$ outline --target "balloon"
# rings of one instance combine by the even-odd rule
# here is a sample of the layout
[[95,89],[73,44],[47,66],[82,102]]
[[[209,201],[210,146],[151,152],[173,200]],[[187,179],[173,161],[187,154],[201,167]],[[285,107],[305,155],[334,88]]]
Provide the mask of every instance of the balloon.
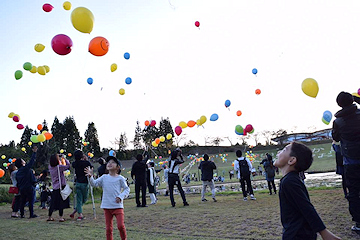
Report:
[[245,130],[244,128],[245,132],[247,132],[248,133],[252,131],[253,130],[253,126],[251,124],[247,124],[249,125],[246,125]]
[[172,138],[172,134],[170,133],[169,132],[166,136],[166,139],[169,140]]
[[49,66],[46,65],[42,66],[45,68],[47,74],[50,70]]
[[238,135],[242,135],[244,131],[243,127],[240,125],[236,125],[235,130],[235,131]]
[[200,26],[200,22],[198,21],[196,21],[195,24],[196,27],[199,27]]
[[38,143],[39,142],[37,136],[38,135],[31,135],[30,140],[34,143]]
[[0,168],[0,178],[2,178],[4,176],[5,172],[4,170]]
[[254,127],[249,133],[251,134],[254,133]]
[[187,127],[188,126],[186,122],[182,121],[180,123],[179,121],[179,126],[183,129]]
[[360,87],[357,92],[358,95],[360,95]]
[[182,128],[180,126],[176,126],[178,127],[175,127],[175,133],[179,136],[182,132]]
[[2,155],[1,158],[4,159],[7,157],[4,155]]
[[237,116],[241,116],[242,114],[242,113],[239,109],[236,113]]
[[253,70],[252,68],[252,73],[256,75],[258,71],[255,67]]
[[13,118],[14,123],[15,122],[19,122],[20,119],[18,115],[14,115]]
[[225,103],[225,107],[229,107],[231,104],[230,100],[226,100]]
[[91,33],[92,29],[93,31],[94,17],[91,11],[84,7],[78,7],[73,10],[71,14],[71,21],[74,28],[81,32],[86,33]]
[[70,153],[68,153],[68,157],[71,157],[73,155]]
[[109,152],[109,156],[115,156],[115,151],[114,150],[110,150]]
[[44,134],[41,134],[37,135],[37,138],[39,142],[43,142],[47,139],[46,138]]
[[260,95],[261,94],[261,90],[260,89],[256,89],[255,92],[256,95]]
[[150,125],[152,127],[154,127],[156,125],[156,121],[155,120],[151,120]]
[[70,53],[71,52],[71,48],[73,45],[71,38],[64,34],[59,34],[55,36],[54,36],[51,42],[51,45],[54,52],[60,55],[66,55]]
[[63,8],[66,10],[70,10],[71,8],[71,3],[67,1],[63,3]]
[[60,152],[61,154],[65,152],[64,151],[63,149],[60,149]]
[[160,139],[158,138],[156,138],[155,141],[156,144],[159,144],[160,143]]
[[192,120],[189,120],[187,124],[188,128],[189,126],[190,128],[195,126],[196,124],[196,122]]
[[154,141],[152,141],[152,145],[153,147],[157,147],[159,145]]
[[33,144],[30,140],[28,143],[29,147],[30,146]]
[[130,57],[130,54],[127,52],[125,54],[124,52],[124,57],[127,61]]
[[160,136],[159,138],[161,142],[164,142],[165,141],[165,137],[164,136]]
[[132,83],[132,79],[129,77],[128,76],[125,80],[125,83],[129,85],[130,84]]
[[22,124],[18,124],[17,126],[17,130],[18,128],[19,130],[24,129],[24,126]]
[[30,71],[32,68],[32,64],[29,62],[25,62],[23,65],[24,70]]
[[109,44],[108,40],[106,38],[102,37],[96,37],[92,39],[89,44],[89,52],[95,56],[103,56],[108,52]]
[[214,121],[218,120],[219,116],[218,118],[218,114],[215,114],[215,113],[211,115],[210,120],[210,121]]
[[145,126],[149,126],[150,122],[147,120],[144,122]]
[[12,117],[16,114],[14,112],[10,112],[8,115],[9,118],[14,118]]
[[15,73],[15,79],[18,80],[22,78],[23,74],[24,73],[20,70],[17,70]]
[[332,118],[332,113],[331,112],[327,110],[327,112],[326,110],[323,114],[323,118],[326,122],[330,122]]
[[41,75],[45,75],[46,74],[46,70],[45,67],[41,66],[40,65],[37,69],[37,72]]
[[330,122],[325,120],[326,119],[322,118],[322,122],[326,124],[327,125],[329,125]]
[[45,133],[44,133],[46,140],[50,140],[53,136],[54,135],[48,132],[47,132]]
[[200,117],[200,121],[201,125],[205,123],[207,120],[206,115],[205,117],[204,115]]
[[42,7],[45,12],[51,12],[54,7],[50,4],[47,3],[42,6],[44,7]]
[[32,66],[32,69],[29,71],[32,73],[36,73],[37,71],[37,67],[36,66]]
[[319,88],[318,84],[315,79],[310,78],[306,78],[302,83],[301,87],[303,92],[308,96],[315,98],[316,98],[317,94],[318,94]]
[[35,45],[34,48],[36,52],[42,52],[45,48],[46,47],[42,44],[39,43]]
[[119,91],[120,96],[121,95],[124,95],[125,93],[125,91],[122,87]]
[[93,79],[92,78],[88,78],[87,81],[88,84],[91,85],[93,84]]
[[22,147],[21,149],[24,153],[26,151],[25,147]]
[[196,123],[196,125],[201,126],[202,125],[199,118],[198,120],[197,118]]
[[113,72],[117,70],[117,65],[118,64],[114,63],[112,64],[111,65],[111,72]]

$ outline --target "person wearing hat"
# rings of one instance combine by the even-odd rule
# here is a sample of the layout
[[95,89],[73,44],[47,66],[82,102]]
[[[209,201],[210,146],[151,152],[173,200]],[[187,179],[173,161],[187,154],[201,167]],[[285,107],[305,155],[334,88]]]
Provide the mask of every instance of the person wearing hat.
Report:
[[360,145],[360,111],[354,103],[354,98],[349,92],[340,92],[336,99],[337,104],[342,108],[335,115],[336,118],[333,123],[332,136],[334,141],[340,143],[341,152],[343,156],[344,166],[344,172],[346,181],[346,185],[348,189],[348,194],[347,198],[349,203],[349,210],[355,225],[351,227],[351,230],[356,231],[360,231],[360,195],[359,197],[360,189]]

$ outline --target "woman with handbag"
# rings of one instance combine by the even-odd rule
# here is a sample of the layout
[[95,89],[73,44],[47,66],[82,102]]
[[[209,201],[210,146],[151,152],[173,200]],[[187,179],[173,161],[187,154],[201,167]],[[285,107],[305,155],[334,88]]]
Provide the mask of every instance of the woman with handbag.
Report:
[[9,171],[12,184],[12,185],[9,190],[9,193],[14,194],[15,194],[12,203],[12,211],[13,209],[11,216],[13,218],[18,218],[19,216],[18,214],[20,202],[20,195],[17,187],[16,174],[18,170],[14,163],[9,166]]
[[64,199],[61,195],[61,190],[59,189],[64,189],[67,187],[66,182],[66,180],[63,172],[69,169],[70,169],[70,163],[66,158],[65,161],[66,165],[59,165],[60,161],[58,153],[50,157],[49,171],[51,176],[53,189],[51,197],[51,201],[47,221],[54,221],[54,218],[52,218],[52,214],[54,210],[59,210],[59,218],[60,216],[59,222],[64,222],[65,220],[63,217],[63,209],[65,208],[69,208],[69,198]]

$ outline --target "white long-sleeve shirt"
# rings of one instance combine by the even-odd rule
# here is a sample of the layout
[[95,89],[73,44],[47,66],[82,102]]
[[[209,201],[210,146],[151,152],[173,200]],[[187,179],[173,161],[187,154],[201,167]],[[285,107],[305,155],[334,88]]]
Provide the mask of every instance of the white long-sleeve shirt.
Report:
[[249,159],[242,157],[238,158],[236,161],[235,159],[234,166],[234,170],[238,172],[237,176],[239,180],[241,177],[239,162],[240,160],[244,160],[244,159],[246,160],[248,164],[249,169],[250,173],[252,169],[252,165]]
[[[126,179],[122,176],[120,175],[116,176],[112,176],[108,174],[104,174],[99,178],[95,180],[92,176],[90,179],[90,184],[95,187],[102,187],[103,189],[103,193],[102,197],[101,208],[106,209],[114,209],[123,208],[123,199],[127,197],[128,196],[130,192],[130,188],[128,187],[126,183]],[[121,200],[121,202],[117,204],[116,199],[118,196]]]

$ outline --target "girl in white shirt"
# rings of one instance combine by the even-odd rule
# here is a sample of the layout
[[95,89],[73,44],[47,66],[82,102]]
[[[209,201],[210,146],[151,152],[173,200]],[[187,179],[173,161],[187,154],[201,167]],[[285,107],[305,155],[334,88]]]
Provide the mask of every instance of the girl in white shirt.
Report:
[[107,240],[113,239],[113,216],[115,216],[117,220],[117,227],[120,233],[121,240],[125,240],[127,238],[125,225],[124,220],[123,199],[129,195],[130,189],[126,184],[126,180],[123,176],[119,175],[120,169],[120,162],[116,158],[112,156],[108,156],[106,160],[107,162],[106,167],[110,174],[103,174],[99,179],[94,180],[93,175],[93,169],[89,167],[85,168],[85,172],[90,178],[90,184],[95,187],[103,187],[103,192],[101,206],[104,210],[105,219],[106,225],[106,236]]

